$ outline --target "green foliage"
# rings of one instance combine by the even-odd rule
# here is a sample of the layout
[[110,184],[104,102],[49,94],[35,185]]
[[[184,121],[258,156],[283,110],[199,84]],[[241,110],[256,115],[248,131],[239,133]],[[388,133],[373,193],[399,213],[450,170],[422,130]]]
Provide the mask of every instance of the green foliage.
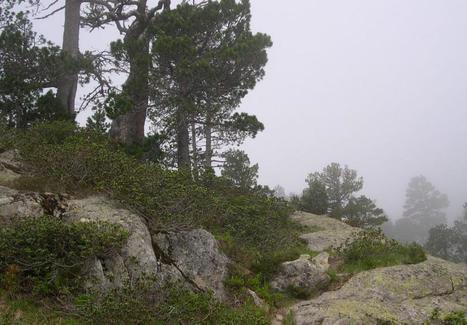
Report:
[[265,312],[261,310],[252,303],[248,302],[236,308],[217,302],[208,294],[189,292],[180,288],[163,288],[160,293],[156,295],[147,290],[143,284],[132,288],[128,287],[121,289],[114,290],[102,296],[97,295],[80,297],[77,302],[79,313],[85,323],[94,324],[195,324],[269,324],[269,319]]
[[42,120],[56,120],[69,118],[66,111],[60,104],[51,91],[42,96],[43,89],[52,86],[59,76],[65,70],[63,61],[64,57],[59,48],[46,41],[42,36],[38,36],[32,29],[32,25],[24,12],[15,14],[10,12],[4,26],[0,27],[0,111],[1,119],[5,120],[10,127],[24,128],[29,126],[33,121]]
[[230,150],[224,154],[225,161],[222,168],[221,175],[225,178],[232,182],[237,187],[244,190],[248,190],[254,188],[257,184],[258,172],[259,166],[256,164],[251,166],[250,161],[248,155],[244,151],[238,150]]
[[320,180],[316,179],[310,179],[308,182],[308,188],[304,190],[301,198],[300,199],[300,209],[304,211],[320,215],[326,214],[328,211],[329,205],[327,192],[326,187]]
[[[220,0],[207,2],[202,6],[194,6],[186,1],[174,9],[163,12],[153,26],[150,78],[150,96],[154,103],[153,109],[149,110],[149,115],[153,122],[163,130],[168,130],[166,134],[170,142],[180,151],[181,147],[188,146],[187,129],[190,125],[196,137],[203,141],[209,138],[212,145],[204,151],[205,164],[211,166],[211,158],[223,144],[241,143],[247,136],[255,137],[265,127],[255,116],[234,112],[248,92],[264,77],[267,60],[267,50],[272,44],[270,37],[264,34],[252,32],[250,26],[251,14],[249,1]],[[116,52],[123,58],[121,47],[115,46]],[[192,148],[193,156],[199,152]]]
[[343,211],[343,220],[348,224],[355,227],[366,228],[372,228],[378,226],[382,224],[388,220],[384,213],[382,209],[377,207],[375,203],[370,199],[365,196],[358,197],[351,197],[348,203]]
[[427,324],[431,324],[452,325],[467,325],[467,320],[466,313],[463,311],[454,311],[446,314],[442,316],[439,308],[435,308],[430,316],[430,321],[425,323]]
[[86,128],[91,130],[97,133],[103,134],[107,134],[110,128],[110,123],[107,122],[106,118],[106,114],[104,110],[98,109],[97,109],[92,116],[88,117],[86,125]]
[[406,245],[401,244],[394,240],[386,238],[383,234],[380,229],[373,229],[360,232],[357,239],[337,249],[337,254],[344,259],[344,264],[341,269],[346,272],[354,273],[379,267],[384,267],[403,264],[414,264],[422,262],[427,258],[421,246],[414,243]]
[[425,245],[425,249],[431,254],[438,257],[458,263],[467,263],[467,224],[461,221],[455,221],[454,225],[451,228],[446,225],[440,225],[436,226],[430,230],[428,239]]
[[17,286],[22,291],[44,294],[53,294],[64,293],[78,288],[83,265],[90,257],[97,256],[104,257],[113,250],[119,249],[128,236],[121,226],[104,223],[66,223],[55,217],[46,216],[35,219],[26,219],[0,229],[0,283],[9,286]]
[[36,325],[40,324],[55,325],[79,325],[80,323],[78,319],[61,311],[48,305],[48,308],[44,308],[39,305],[37,297],[33,297],[20,295],[13,296],[10,292],[5,292],[0,288],[0,324],[5,325]]
[[47,179],[61,185],[64,191],[73,193],[77,188],[89,191],[104,191],[147,217],[153,229],[159,229],[181,224],[196,227],[203,227],[222,237],[229,239],[225,249],[237,261],[248,267],[254,262],[271,253],[302,245],[299,236],[303,228],[288,218],[291,211],[285,201],[257,192],[245,193],[224,180],[211,174],[202,175],[198,184],[194,182],[190,176],[182,172],[165,169],[156,164],[141,162],[126,154],[124,149],[108,141],[106,137],[85,129],[81,129],[70,123],[57,122],[50,124],[43,124],[35,126],[23,132],[16,132],[14,137],[15,147],[19,148],[23,156],[31,166],[40,181]]
[[311,187],[314,183],[318,182],[325,187],[329,205],[330,212],[330,216],[340,219],[342,218],[342,211],[354,193],[360,191],[363,186],[363,179],[357,176],[357,171],[350,169],[346,166],[342,168],[339,163],[332,163],[324,168],[321,172],[316,172],[309,175],[306,181]]

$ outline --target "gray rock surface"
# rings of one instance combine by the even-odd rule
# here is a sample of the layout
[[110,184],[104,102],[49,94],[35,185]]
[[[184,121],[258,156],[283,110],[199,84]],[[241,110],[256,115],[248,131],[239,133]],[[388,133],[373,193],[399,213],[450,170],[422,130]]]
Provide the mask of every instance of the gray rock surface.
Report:
[[162,260],[168,264],[176,267],[185,278],[196,287],[204,291],[212,291],[217,298],[222,300],[226,298],[225,294],[224,281],[228,274],[228,267],[229,261],[227,257],[219,251],[218,242],[211,233],[201,229],[194,229],[196,230],[186,231],[163,233],[159,233],[154,237],[154,241],[157,245],[163,257]]
[[218,244],[214,237],[207,231],[199,229],[195,230],[165,233],[159,233],[152,238],[145,221],[139,216],[126,209],[121,208],[114,202],[104,197],[89,197],[89,198],[69,201],[67,211],[61,216],[66,220],[77,222],[104,221],[122,225],[130,234],[127,242],[119,253],[102,260],[96,259],[89,264],[88,271],[95,284],[105,289],[120,286],[129,281],[133,283],[139,280],[150,278],[154,280],[154,286],[161,287],[170,283],[176,283],[197,291],[212,291],[217,298],[224,299],[226,295],[223,282],[227,274],[228,258],[219,252]]
[[21,161],[19,154],[16,150],[11,150],[0,153],[0,183],[7,183],[12,181],[20,177],[25,170],[25,166]]
[[297,288],[308,291],[315,291],[328,285],[330,281],[330,277],[326,272],[329,268],[328,260],[329,256],[327,253],[322,253],[312,259],[309,255],[301,255],[299,259],[283,263],[281,265],[278,273],[271,283],[271,287],[278,290],[283,291],[287,290],[289,288]]
[[292,217],[292,219],[303,225],[308,226],[317,230],[313,232],[302,235],[301,238],[306,241],[310,249],[317,252],[321,252],[332,248],[336,248],[346,244],[347,241],[350,241],[355,238],[357,233],[361,231],[361,229],[350,226],[340,221],[323,215],[323,216],[302,212],[296,212]]
[[439,307],[442,313],[447,313],[452,311],[467,310],[467,266],[448,262],[437,258],[430,257],[427,261],[414,265],[405,265],[376,269],[360,273],[353,277],[340,290],[327,292],[315,299],[299,303],[292,308],[297,325],[306,324],[373,324],[386,322],[414,324],[421,324],[428,319],[434,309]]
[[0,185],[0,225],[9,223],[20,218],[39,217],[45,214],[42,204],[42,197],[36,193],[23,193]]

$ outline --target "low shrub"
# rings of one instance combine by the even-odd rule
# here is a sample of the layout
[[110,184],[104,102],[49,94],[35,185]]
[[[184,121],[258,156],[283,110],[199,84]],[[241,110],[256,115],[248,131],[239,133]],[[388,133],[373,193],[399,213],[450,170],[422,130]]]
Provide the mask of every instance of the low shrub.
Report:
[[269,324],[269,319],[266,313],[251,302],[247,302],[238,307],[234,307],[217,302],[209,294],[201,293],[193,293],[177,287],[169,287],[161,289],[157,295],[147,290],[145,285],[138,285],[132,288],[128,287],[114,290],[104,295],[93,295],[80,297],[77,302],[78,312],[84,323],[91,324],[218,324]]
[[105,223],[90,222],[86,223],[66,223],[55,217],[43,216],[45,217],[26,219],[0,229],[0,284],[7,287],[25,292],[31,292],[46,295],[68,293],[79,288],[82,268],[89,259],[94,256],[102,257],[114,250],[119,249],[127,238],[127,233],[121,226]]
[[430,324],[453,325],[467,325],[467,317],[466,312],[462,311],[456,311],[448,313],[444,315],[441,315],[441,312],[439,308],[435,308],[430,316],[430,321],[426,322],[426,324]]
[[341,269],[346,272],[354,273],[379,267],[385,267],[403,264],[414,264],[422,262],[426,260],[426,255],[422,247],[416,243],[405,245],[391,239],[386,238],[380,229],[373,229],[360,232],[357,239],[349,243],[349,242],[337,249],[337,254],[344,258],[344,263]]

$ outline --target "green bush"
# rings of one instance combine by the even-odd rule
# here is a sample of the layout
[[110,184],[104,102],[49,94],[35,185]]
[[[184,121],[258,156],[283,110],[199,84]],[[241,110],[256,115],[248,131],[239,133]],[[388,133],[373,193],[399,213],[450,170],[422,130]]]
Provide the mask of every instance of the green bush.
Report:
[[90,324],[221,324],[270,324],[267,314],[250,302],[237,307],[233,307],[217,302],[209,294],[199,293],[193,293],[177,287],[168,288],[162,288],[157,295],[147,289],[145,285],[140,284],[132,288],[128,287],[114,290],[104,295],[92,295],[80,297],[77,302],[78,312],[84,322]]
[[337,249],[337,254],[341,256],[344,260],[343,270],[347,272],[357,272],[372,269],[379,267],[384,267],[403,264],[414,264],[422,262],[426,260],[426,255],[422,247],[415,243],[407,245],[401,244],[394,240],[386,238],[380,229],[375,229],[360,232],[357,239]]
[[80,277],[83,265],[92,257],[97,256],[102,257],[121,247],[127,237],[127,233],[121,226],[104,223],[91,222],[87,223],[66,223],[55,217],[44,216],[40,218],[27,219],[5,227],[0,230],[0,284],[10,287],[14,286],[21,291],[39,293],[44,295],[66,293],[76,290],[79,286]]

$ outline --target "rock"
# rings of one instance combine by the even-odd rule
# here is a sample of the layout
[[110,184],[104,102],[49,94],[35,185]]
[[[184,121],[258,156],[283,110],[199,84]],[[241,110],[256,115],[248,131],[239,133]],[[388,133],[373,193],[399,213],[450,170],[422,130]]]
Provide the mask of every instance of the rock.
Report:
[[440,308],[442,313],[467,309],[467,266],[448,262],[437,258],[429,257],[427,261],[413,265],[403,265],[376,269],[360,273],[351,278],[343,287],[336,291],[326,292],[317,298],[297,304],[292,309],[297,325],[304,324],[356,324],[399,323],[421,324],[428,320],[434,308]]
[[11,150],[0,153],[0,183],[7,183],[12,181],[20,177],[25,170],[25,166],[21,161],[19,154],[17,150]]
[[42,197],[36,193],[23,193],[6,187],[0,186],[0,224],[7,224],[21,218],[33,218],[43,216],[45,212],[42,206]]
[[215,297],[221,300],[226,299],[226,294],[224,286],[224,281],[228,274],[228,269],[229,259],[219,251],[218,243],[212,234],[202,229],[194,229],[196,230],[187,231],[160,233],[154,236],[154,241],[160,250],[163,262],[175,266],[183,276],[185,280],[190,282],[197,288],[203,291],[212,291]]
[[122,225],[130,234],[127,242],[119,253],[101,260],[97,259],[90,261],[86,272],[89,276],[88,286],[97,286],[104,290],[121,286],[128,282],[134,283],[140,280],[150,279],[155,288],[160,288],[166,285],[175,283],[197,291],[212,291],[215,297],[219,299],[225,299],[226,295],[223,283],[228,272],[227,268],[228,260],[219,250],[217,241],[209,232],[200,229],[189,231],[159,233],[152,238],[145,221],[138,215],[126,209],[121,208],[114,202],[104,197],[97,196],[78,200],[70,200],[66,211],[62,216],[66,221],[77,222],[103,221]]
[[308,291],[313,291],[324,287],[328,285],[330,281],[330,277],[326,272],[329,268],[328,260],[329,256],[327,253],[322,253],[312,259],[311,259],[309,255],[302,255],[298,260],[282,263],[278,274],[271,283],[271,287],[278,290],[283,291],[287,290],[289,288],[297,288]]
[[352,239],[356,238],[356,234],[361,231],[361,229],[350,226],[338,220],[325,216],[321,216],[303,212],[296,212],[292,217],[292,219],[303,225],[318,229],[318,230],[301,236],[301,238],[307,242],[309,248],[314,251],[319,252],[334,248],[337,248],[351,242]]
[[68,201],[68,210],[62,214],[65,221],[76,222],[103,221],[122,225],[129,233],[129,238],[119,254],[110,257],[102,261],[97,260],[92,263],[88,272],[93,275],[99,286],[103,288],[116,287],[121,286],[123,280],[127,279],[133,282],[140,280],[146,277],[152,277],[157,274],[158,266],[158,262],[153,249],[152,244],[151,236],[147,227],[142,218],[128,210],[119,208],[116,203],[109,200],[103,197],[96,196],[83,199]]
[[247,289],[248,294],[252,297],[253,301],[256,306],[261,308],[265,310],[265,311],[269,311],[269,305],[262,299],[253,291],[249,289]]

